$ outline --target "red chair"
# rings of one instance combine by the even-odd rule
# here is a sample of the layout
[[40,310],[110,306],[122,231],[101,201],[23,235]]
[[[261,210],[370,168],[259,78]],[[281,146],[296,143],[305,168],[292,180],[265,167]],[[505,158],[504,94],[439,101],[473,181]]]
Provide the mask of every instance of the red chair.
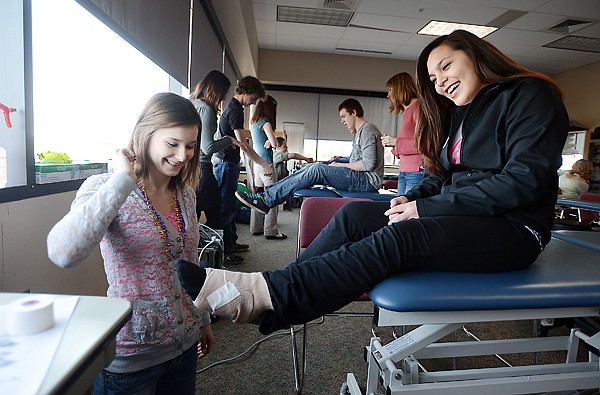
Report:
[[581,200],[597,202],[600,202],[600,193],[583,193],[579,195],[579,199]]
[[[297,257],[299,256],[303,248],[307,248],[320,232],[328,223],[335,213],[346,203],[352,201],[368,201],[371,199],[359,198],[310,197],[304,200],[300,208],[297,249]],[[307,357],[307,323],[302,326],[303,332],[303,338],[301,354],[301,360],[300,362],[296,336],[297,329],[290,327],[296,394],[301,394],[303,389],[306,375]],[[369,296],[365,294],[356,300],[370,301]],[[372,317],[372,314],[354,314],[350,313],[353,316],[368,316]],[[347,315],[348,313],[336,313],[332,315]]]
[[397,189],[398,185],[398,180],[387,180],[383,183],[382,188],[388,190],[393,189]]
[[[571,208],[559,206],[556,213],[555,221],[553,225],[553,230],[574,230],[591,231],[593,226],[597,226],[597,222],[599,218],[599,214],[600,210],[594,210],[578,207],[574,204]],[[600,194],[594,193],[583,193],[578,196],[578,200],[593,202],[600,202]]]

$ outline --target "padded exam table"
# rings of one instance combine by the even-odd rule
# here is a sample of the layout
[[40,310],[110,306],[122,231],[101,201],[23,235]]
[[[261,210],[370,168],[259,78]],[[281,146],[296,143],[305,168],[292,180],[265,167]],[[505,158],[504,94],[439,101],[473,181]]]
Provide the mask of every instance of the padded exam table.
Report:
[[561,240],[586,248],[594,250],[600,252],[600,232],[579,231],[569,230],[556,230],[552,232],[552,236],[557,239]]
[[[475,342],[458,342],[436,343],[440,339],[469,323],[482,322],[599,316],[600,309],[600,253],[565,241],[553,239],[535,263],[529,269],[500,273],[486,273],[414,272],[394,276],[377,285],[369,294],[376,307],[375,321],[378,326],[420,325],[415,329],[384,346],[379,337],[373,337],[367,349],[368,374],[365,394],[377,394],[377,384],[379,379],[387,394],[442,394],[446,395],[535,393],[600,387],[600,364],[598,356],[590,352],[586,362],[576,362],[578,348],[583,341],[596,350],[600,348],[600,333],[589,336],[577,329],[572,329],[569,336],[490,340]],[[439,358],[549,351],[562,350],[567,351],[565,363],[524,366],[424,372],[419,366],[419,359]],[[355,395],[362,394],[353,373],[347,375],[347,393]]]
[[318,197],[349,198],[369,199],[376,201],[389,201],[397,195],[388,191],[378,192],[379,191],[372,192],[352,191],[336,189],[331,187],[321,186],[313,186],[315,187],[296,190],[293,195],[298,198]]

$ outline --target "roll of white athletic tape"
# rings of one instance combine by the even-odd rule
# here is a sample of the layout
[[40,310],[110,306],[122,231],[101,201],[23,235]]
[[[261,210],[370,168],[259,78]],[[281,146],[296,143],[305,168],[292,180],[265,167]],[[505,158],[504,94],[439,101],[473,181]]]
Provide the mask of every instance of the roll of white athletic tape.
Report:
[[8,304],[6,313],[7,317],[9,334],[15,336],[30,335],[38,333],[51,328],[54,324],[53,305],[52,298],[43,296],[32,296],[16,300]]

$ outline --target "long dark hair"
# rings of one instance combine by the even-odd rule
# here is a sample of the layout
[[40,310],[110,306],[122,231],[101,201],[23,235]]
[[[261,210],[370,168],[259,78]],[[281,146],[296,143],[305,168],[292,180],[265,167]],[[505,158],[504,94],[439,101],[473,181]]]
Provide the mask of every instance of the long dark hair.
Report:
[[442,45],[446,45],[454,50],[463,51],[473,62],[476,75],[484,85],[527,77],[534,77],[545,81],[560,94],[560,90],[554,81],[544,75],[528,69],[518,64],[506,56],[493,45],[471,33],[463,30],[456,30],[450,34],[441,36],[432,41],[420,54],[417,64],[417,85],[420,113],[415,133],[415,141],[418,149],[423,158],[424,167],[434,173],[443,175],[444,171],[439,161],[439,154],[444,142],[444,126],[446,122],[447,111],[451,101],[436,92],[434,84],[430,79],[427,67],[427,61],[432,50]]
[[[198,133],[201,128],[200,116],[193,105],[188,99],[172,93],[158,93],[151,97],[145,106],[136,123],[129,142],[128,146],[136,155],[134,170],[139,180],[147,178],[149,174],[148,157],[147,149],[151,136],[159,129],[183,126],[198,126]],[[200,135],[199,132],[195,147],[195,154],[192,159],[185,164],[177,176],[172,178],[170,187],[189,185],[196,190],[199,182],[199,163]]]
[[264,118],[268,118],[272,126],[273,130],[275,130],[276,126],[277,101],[269,94],[264,101],[258,101],[255,107],[254,112],[250,120],[250,123],[256,123],[259,119]]
[[195,87],[189,98],[192,101],[199,99],[203,100],[212,107],[214,111],[218,113],[219,103],[224,100],[227,93],[231,85],[231,83],[227,76],[219,71],[215,70],[211,70]]

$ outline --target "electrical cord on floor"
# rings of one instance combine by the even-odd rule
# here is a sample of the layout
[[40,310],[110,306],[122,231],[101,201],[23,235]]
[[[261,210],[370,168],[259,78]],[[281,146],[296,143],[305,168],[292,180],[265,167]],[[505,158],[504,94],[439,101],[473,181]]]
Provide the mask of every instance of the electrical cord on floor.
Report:
[[[203,234],[204,234],[206,238],[215,241],[215,237],[218,241],[217,242],[220,248],[222,249],[224,243],[223,238],[220,233],[208,226],[204,224],[198,224],[199,226],[199,231]],[[205,230],[209,230],[210,232],[214,236],[210,236],[208,232]]]
[[[259,340],[252,344],[248,349],[241,353],[233,357],[224,359],[213,363],[203,368],[196,371],[196,374],[199,374],[219,365],[230,363],[235,361],[247,355],[250,356],[257,350],[259,345],[264,342],[273,338],[278,337],[289,335],[289,331],[279,331],[265,337],[265,338]],[[307,326],[318,325],[322,324],[324,320],[323,316],[319,321],[308,323]],[[299,326],[294,332],[298,332],[302,330],[303,326]]]

